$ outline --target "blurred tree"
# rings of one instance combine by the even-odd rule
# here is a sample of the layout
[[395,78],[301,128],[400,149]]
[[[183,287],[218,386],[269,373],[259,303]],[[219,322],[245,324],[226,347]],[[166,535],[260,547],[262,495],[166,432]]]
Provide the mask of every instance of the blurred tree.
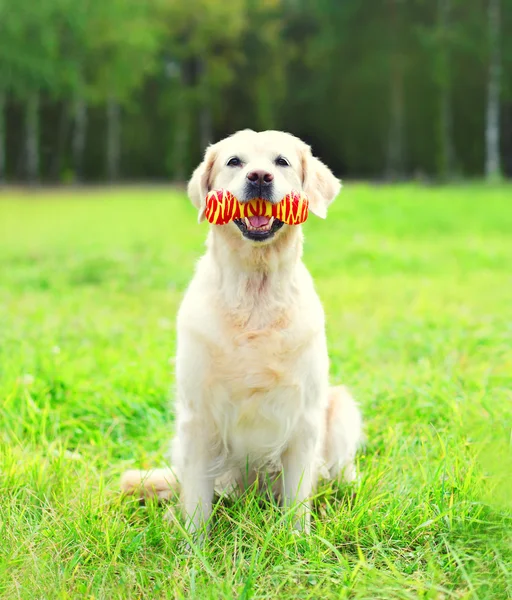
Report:
[[446,179],[456,174],[486,174],[490,179],[512,170],[512,0],[231,0],[86,0],[49,0],[31,5],[15,0],[0,0],[0,180],[23,174],[26,179],[117,179],[125,176],[185,179],[208,143],[242,127],[287,129],[303,138],[341,175],[398,178],[419,174]]
[[[146,77],[156,70],[162,32],[159,9],[162,3],[160,0],[147,0],[143,3],[136,0],[93,0],[94,11],[87,13],[86,45],[86,61],[83,76],[87,97],[94,102],[99,102],[106,105],[106,173],[109,180],[117,180],[120,174],[121,144],[121,106],[128,103],[132,95],[142,84]],[[77,156],[81,153],[84,136],[85,110],[85,98],[78,93],[75,102],[75,118],[76,136],[74,145]]]
[[487,179],[491,181],[501,177],[500,136],[500,112],[501,90],[501,0],[488,0],[487,17],[488,21],[489,51],[486,114],[485,149],[486,153],[485,172]]
[[85,71],[89,55],[88,43],[90,36],[94,36],[94,24],[99,4],[98,0],[88,0],[88,2],[76,2],[72,0],[59,0],[62,8],[59,23],[53,23],[57,28],[59,39],[59,49],[61,80],[58,89],[54,90],[54,94],[62,101],[57,148],[54,153],[54,178],[59,178],[63,165],[68,129],[71,128],[72,140],[71,152],[66,167],[72,166],[74,180],[81,180],[83,176],[83,166],[87,126],[87,92],[85,78]]
[[283,37],[286,18],[281,0],[245,0],[245,26],[241,41],[240,50],[241,56],[236,68],[236,74],[229,94],[230,100],[234,104],[233,108],[237,113],[238,127],[249,127],[255,129],[273,129],[278,127],[279,109],[285,99],[286,83],[286,75],[285,70],[289,59],[296,47],[296,40]]
[[6,101],[7,96],[5,90],[0,90],[0,185],[5,182],[6,162],[6,129],[5,125]]
[[30,182],[38,181],[40,168],[39,149],[39,119],[40,95],[42,91],[50,91],[56,84],[59,76],[58,61],[58,46],[56,32],[53,24],[60,7],[58,1],[36,3],[30,7],[15,0],[0,0],[0,64],[2,65],[3,87],[11,90],[16,97],[23,102],[25,109],[25,173]]
[[[180,91],[172,90],[178,95],[173,105],[175,109],[173,141],[170,150],[171,158],[169,166],[172,174],[179,179],[183,179],[190,167],[186,158],[191,149],[196,158],[213,139],[213,125],[214,113],[219,106],[225,107],[223,92],[233,76],[234,66],[240,57],[238,48],[245,23],[245,0],[233,0],[227,3],[222,0],[191,0],[187,2],[176,2],[171,0],[165,3],[163,11],[167,36],[165,40],[166,53],[181,85]],[[195,121],[198,125],[197,136],[199,144],[192,144],[193,129],[191,124]]]
[[84,155],[86,146],[87,126],[87,102],[83,94],[78,88],[75,92],[73,102],[73,126],[72,148],[71,152],[75,180],[80,181],[84,178]]
[[409,54],[407,45],[409,28],[406,11],[407,5],[403,0],[388,0],[387,7],[388,18],[387,27],[388,49],[386,53],[389,60],[388,70],[389,76],[389,114],[388,135],[386,159],[386,174],[389,179],[403,178],[405,171],[405,112],[406,108],[405,85],[406,71],[409,58]]
[[389,142],[390,108],[389,47],[393,33],[388,31],[387,4],[374,0],[372,5],[358,0],[336,3],[331,0],[301,0],[293,3],[293,13],[288,16],[287,36],[295,40],[296,50],[289,69],[288,93],[286,99],[286,112],[282,114],[284,122],[317,148],[317,152],[339,172],[364,177],[376,173],[383,174]]
[[500,136],[502,151],[502,164],[503,174],[512,175],[512,0],[503,0],[502,3],[501,35],[502,45],[502,67],[501,72],[502,94],[502,114],[503,118],[500,122]]
[[452,95],[453,75],[452,56],[458,33],[458,25],[453,16],[454,2],[458,4],[458,0],[437,0],[437,5],[428,22],[421,25],[417,28],[419,42],[423,50],[428,56],[431,67],[431,79],[434,86],[438,104],[436,112],[436,167],[437,175],[442,179],[450,179],[454,177],[456,168],[456,159],[453,122],[453,102]]
[[5,28],[4,24],[7,17],[8,6],[5,0],[0,0],[0,184],[4,183],[6,175],[6,117],[8,84],[11,76],[11,66],[6,55],[6,49],[2,43],[1,39],[5,32]]
[[451,70],[449,37],[451,28],[455,24],[451,23],[451,8],[452,0],[438,0],[438,30],[439,42],[436,54],[437,70],[437,82],[439,89],[439,125],[438,130],[439,142],[438,175],[446,180],[454,177],[455,163],[455,153],[453,135],[453,120],[451,90],[452,81]]

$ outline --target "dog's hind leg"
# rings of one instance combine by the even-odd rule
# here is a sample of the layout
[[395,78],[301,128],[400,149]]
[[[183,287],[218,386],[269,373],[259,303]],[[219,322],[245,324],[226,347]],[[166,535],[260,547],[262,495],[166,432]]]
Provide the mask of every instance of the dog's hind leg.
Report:
[[356,403],[345,387],[330,387],[329,394],[329,404],[327,414],[327,421],[324,451],[324,460],[331,479],[341,479],[348,482],[356,480],[355,454],[363,441],[362,420],[360,411]]
[[124,494],[137,497],[141,500],[156,498],[161,501],[170,500],[178,491],[178,482],[171,468],[163,468],[145,471],[141,470],[130,470],[125,472],[121,478],[121,489]]

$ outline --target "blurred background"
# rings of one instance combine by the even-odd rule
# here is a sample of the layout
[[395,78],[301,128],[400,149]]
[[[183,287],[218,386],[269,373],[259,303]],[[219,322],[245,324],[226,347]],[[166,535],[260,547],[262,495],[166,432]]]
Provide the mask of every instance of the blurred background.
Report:
[[397,180],[411,178],[445,180],[466,177],[498,178],[512,175],[512,0],[212,0],[0,0],[0,181],[8,182],[184,181],[200,159],[206,145],[241,128],[288,130],[306,140],[340,177]]

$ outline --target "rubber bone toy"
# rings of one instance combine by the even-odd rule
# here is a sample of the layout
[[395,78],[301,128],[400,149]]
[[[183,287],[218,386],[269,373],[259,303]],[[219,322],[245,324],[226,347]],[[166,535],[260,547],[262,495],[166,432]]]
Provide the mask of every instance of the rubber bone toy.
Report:
[[264,216],[273,217],[289,225],[297,225],[302,223],[308,218],[308,198],[302,193],[292,192],[284,197],[277,205],[262,199],[254,199],[242,204],[231,192],[224,190],[212,190],[207,194],[206,199],[205,217],[211,224],[222,225],[234,220],[254,216]]

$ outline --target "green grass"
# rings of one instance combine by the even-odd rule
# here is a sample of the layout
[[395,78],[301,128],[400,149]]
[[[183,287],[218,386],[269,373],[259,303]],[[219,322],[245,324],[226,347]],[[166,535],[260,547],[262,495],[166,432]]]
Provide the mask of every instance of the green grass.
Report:
[[213,532],[205,546],[186,553],[180,528],[163,523],[163,508],[119,499],[118,477],[125,468],[162,466],[173,427],[172,397],[175,312],[202,248],[207,226],[197,226],[193,209],[180,193],[161,189],[84,192],[4,193],[0,201],[0,598],[73,598],[357,598],[370,600],[393,598],[512,598],[511,501],[512,351],[512,188],[475,186],[437,188],[346,186],[325,222],[312,217],[306,225],[306,259],[326,307],[333,381],[347,383],[361,403],[365,415],[368,444],[358,461],[363,476],[358,486],[319,489],[312,535],[294,535],[276,507],[261,507],[251,494],[232,505],[217,505]]

